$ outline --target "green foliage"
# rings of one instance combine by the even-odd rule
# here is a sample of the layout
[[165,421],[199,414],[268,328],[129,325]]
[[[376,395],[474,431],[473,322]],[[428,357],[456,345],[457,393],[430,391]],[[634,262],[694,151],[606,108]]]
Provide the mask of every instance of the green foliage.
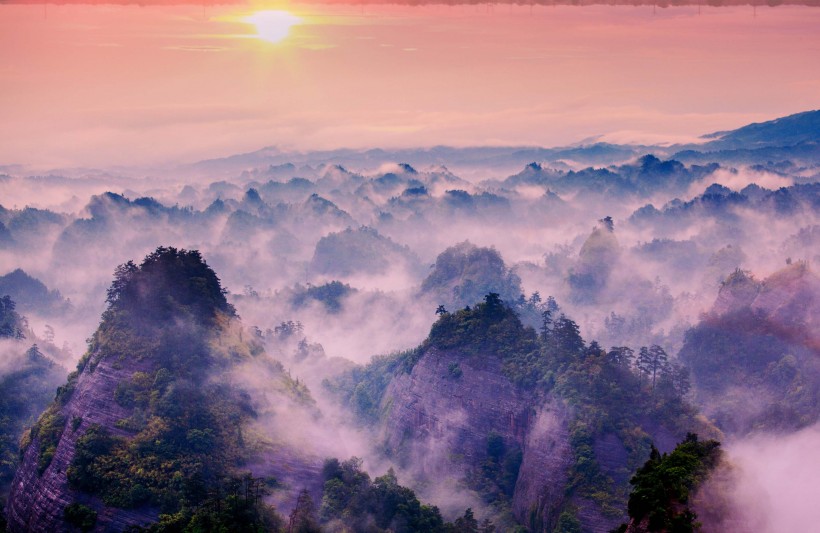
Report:
[[288,531],[296,533],[321,533],[321,529],[316,516],[315,503],[306,489],[303,489],[299,495],[295,506],[289,518]]
[[377,422],[381,414],[380,407],[383,395],[393,376],[403,373],[410,373],[414,365],[420,358],[423,352],[421,348],[374,357],[367,366],[357,366],[331,381],[326,379],[322,386],[338,395],[345,404],[351,407],[353,411],[362,422],[369,423]]
[[318,241],[311,263],[311,270],[321,274],[347,276],[357,273],[372,274],[378,274],[386,272],[398,261],[409,266],[414,265],[418,261],[413,252],[406,246],[398,244],[387,237],[381,235],[373,228],[363,226],[357,229],[348,228],[341,232],[327,234]]
[[582,530],[580,521],[574,513],[570,511],[564,511],[559,517],[556,525],[552,533],[581,533]]
[[84,532],[91,531],[97,523],[97,512],[85,505],[77,503],[72,503],[65,507],[63,515],[65,521],[69,524],[79,529]]
[[[796,321],[786,327],[781,319],[769,317],[746,306],[718,317],[709,317],[687,332],[679,358],[691,368],[692,378],[701,396],[708,399],[716,408],[716,423],[724,430],[743,433],[752,429],[776,431],[792,430],[816,423],[820,414],[820,370],[817,364],[817,350],[812,346],[806,325]],[[754,408],[749,405],[748,397],[737,395],[740,390],[747,391],[755,397]]]
[[[696,412],[684,399],[689,387],[687,369],[676,364],[668,364],[663,349],[657,345],[642,350],[657,357],[647,363],[648,377],[633,365],[635,351],[623,346],[605,350],[594,341],[586,345],[575,322],[561,313],[555,318],[558,307],[552,298],[547,305],[540,334],[522,324],[514,310],[502,301],[498,294],[490,293],[478,305],[451,313],[442,309],[427,339],[418,350],[407,355],[376,358],[367,366],[354,369],[329,386],[364,420],[372,423],[379,419],[384,391],[394,375],[411,369],[420,356],[433,348],[452,351],[463,358],[448,365],[444,379],[458,379],[464,363],[480,368],[490,357],[500,361],[503,373],[515,384],[541,398],[552,392],[570,407],[570,442],[573,459],[565,492],[569,499],[578,496],[595,502],[605,515],[621,517],[628,497],[628,475],[644,462],[650,448],[650,440],[644,428],[649,423],[682,435],[693,426]],[[522,452],[514,443],[504,442],[500,435],[490,433],[487,444],[487,457],[470,469],[465,481],[502,516],[507,508],[516,483]],[[596,455],[596,442],[605,437],[614,439],[626,449],[626,464],[601,466]],[[557,509],[549,516],[533,516],[532,523],[551,529],[561,521],[563,530],[572,531],[577,520],[568,509]],[[788,376],[788,365],[783,365],[782,374]],[[540,305],[540,296],[532,303]]]
[[21,435],[29,443],[31,438],[31,431],[24,432],[24,428],[32,423],[35,417],[44,410],[52,398],[57,384],[64,379],[64,370],[40,352],[35,344],[22,355],[17,368],[0,377],[0,494],[3,493],[12,479],[19,460]]
[[[216,277],[196,252],[178,251],[172,248],[159,248],[138,267],[131,262],[119,267],[108,296],[109,305],[98,329],[89,342],[89,351],[30,432],[28,441],[38,443],[40,472],[48,465],[66,425],[73,432],[83,429],[83,419],[75,416],[68,424],[60,409],[70,400],[80,374],[93,372],[102,359],[122,368],[140,368],[119,383],[111,399],[131,414],[114,425],[131,434],[126,437],[95,424],[87,426],[75,442],[75,452],[66,474],[72,488],[98,496],[108,507],[133,508],[149,505],[164,513],[156,531],[262,531],[275,522],[275,513],[261,502],[261,488],[257,480],[236,477],[236,470],[250,454],[242,429],[255,414],[248,394],[212,377],[234,361],[252,358],[252,349],[242,341],[242,332],[231,320],[233,312]],[[281,372],[283,387],[289,386],[283,369],[276,367]]]
[[32,277],[20,268],[0,277],[0,294],[9,296],[19,305],[19,309],[25,312],[35,311],[39,314],[52,314],[64,312],[70,309],[70,304],[63,299],[59,291],[49,289],[39,280]]
[[456,379],[460,378],[464,374],[458,362],[453,362],[448,365],[448,374],[451,378]]
[[222,289],[218,277],[202,258],[199,251],[179,249],[171,247],[159,247],[145,258],[139,267],[130,261],[116,268],[114,281],[107,292],[107,301],[111,310],[128,310],[144,319],[155,321],[165,321],[182,312],[204,323],[213,323],[217,311],[233,316],[235,311],[225,298],[226,291]]
[[99,495],[107,505],[118,507],[134,507],[150,503],[170,512],[176,512],[185,500],[184,484],[193,478],[214,479],[240,461],[244,453],[241,428],[243,421],[253,414],[247,402],[240,394],[223,385],[194,383],[186,380],[164,380],[161,369],[152,375],[137,372],[130,382],[148,386],[135,401],[145,409],[135,409],[132,417],[120,422],[117,426],[136,432],[130,439],[111,436],[103,427],[90,426],[76,444],[74,457],[67,473],[69,481],[76,488]]
[[513,310],[502,302],[498,294],[491,293],[485,296],[485,301],[474,306],[452,313],[442,313],[433,325],[430,334],[423,347],[433,347],[443,350],[457,349],[462,354],[478,357],[493,356],[503,359],[521,354],[531,354],[539,351],[535,331],[523,325]]
[[606,219],[600,220],[598,225],[587,239],[580,250],[577,264],[570,271],[567,281],[572,290],[571,295],[572,299],[578,302],[592,303],[605,285],[609,276],[612,267],[617,261],[620,251],[619,243],[615,236],[611,218],[607,217]]
[[720,444],[715,440],[699,441],[697,435],[691,433],[669,454],[660,454],[653,445],[649,459],[637,472],[630,482],[634,488],[629,498],[628,509],[630,518],[636,523],[647,522],[647,531],[667,531],[677,533],[689,533],[697,530],[696,515],[688,506],[689,496],[692,490],[702,482],[720,461],[721,455]]
[[173,513],[161,514],[159,522],[146,528],[132,528],[128,532],[161,533],[209,533],[214,532],[237,533],[265,533],[285,531],[284,523],[272,507],[262,502],[266,492],[264,480],[246,474],[241,476],[232,476],[206,484],[202,478],[191,479],[186,482],[185,487],[187,497],[186,506]]
[[333,458],[326,461],[322,471],[324,486],[320,515],[323,522],[340,521],[351,531],[389,531],[396,533],[427,532],[431,533],[448,531],[438,509],[421,504],[412,490],[398,484],[395,474],[391,469],[386,474],[371,481],[369,475],[361,469],[361,460],[355,457],[343,462]]
[[502,513],[509,510],[510,505],[523,456],[522,451],[516,443],[505,443],[503,436],[492,431],[487,437],[486,446],[486,456],[480,464],[469,473],[466,480],[469,486],[478,492],[486,503],[493,505],[496,510]]
[[0,338],[14,338],[21,339],[25,338],[24,330],[27,326],[24,318],[19,315],[15,310],[16,306],[15,302],[7,295],[0,297]]
[[298,284],[295,288],[291,297],[291,303],[297,308],[305,306],[312,300],[322,303],[329,312],[336,313],[342,309],[342,304],[345,297],[355,292],[350,286],[339,281],[332,281],[321,285],[315,286],[308,284],[305,288]]
[[50,464],[52,460],[66,423],[65,417],[61,415],[57,404],[52,404],[49,408],[44,411],[30,431],[29,442],[37,441],[39,445],[38,452],[38,461],[37,466],[39,474],[42,474]]

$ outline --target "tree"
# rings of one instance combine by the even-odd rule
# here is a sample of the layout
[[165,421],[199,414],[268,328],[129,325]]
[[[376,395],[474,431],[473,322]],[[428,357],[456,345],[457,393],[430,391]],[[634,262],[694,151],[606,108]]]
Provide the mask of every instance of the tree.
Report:
[[[628,512],[633,523],[642,523],[648,532],[665,531],[684,533],[693,533],[698,527],[695,514],[689,506],[689,496],[705,480],[721,459],[720,444],[715,440],[699,441],[697,435],[690,433],[671,453],[661,455],[653,444],[648,461],[639,469],[630,481],[634,488],[629,496]],[[627,525],[625,524],[615,531],[627,531]]]
[[130,283],[133,277],[138,272],[138,266],[132,261],[130,260],[116,267],[114,275],[114,279],[111,285],[107,290],[107,295],[106,300],[108,304],[112,304],[119,300]]
[[447,313],[447,311],[444,305],[442,304],[440,304],[437,308],[435,312],[436,315],[443,315]]
[[569,356],[580,355],[584,347],[584,341],[580,334],[580,330],[577,324],[572,320],[561,314],[554,324],[552,337],[557,348]]
[[604,350],[596,340],[593,340],[589,345],[583,352],[585,357],[599,357],[606,354],[605,350]]
[[303,489],[299,494],[296,505],[290,516],[288,527],[288,533],[320,533],[321,529],[317,520],[314,502],[307,489]]
[[477,521],[471,508],[467,508],[463,516],[455,520],[452,530],[455,533],[479,533],[479,526]]
[[494,292],[491,292],[484,296],[485,304],[485,311],[488,316],[494,317],[499,315],[504,311],[504,306],[499,294]]
[[634,352],[631,348],[624,346],[612,347],[607,354],[607,359],[612,365],[618,366],[629,367],[634,359]]
[[552,311],[546,308],[542,313],[541,337],[542,342],[546,342],[552,331],[553,325],[552,315]]
[[686,395],[691,390],[691,384],[689,376],[689,369],[686,367],[677,363],[672,363],[668,366],[663,378],[663,382],[668,384],[672,392],[677,396],[681,397]]
[[47,343],[52,344],[54,343],[55,335],[54,329],[51,325],[47,324],[44,327],[44,339]]
[[660,346],[655,344],[649,347],[641,347],[638,358],[636,362],[636,366],[641,373],[651,377],[652,381],[652,390],[654,391],[657,378],[665,374],[668,369],[668,356],[664,349]]
[[610,316],[605,318],[605,327],[611,338],[612,340],[619,341],[626,331],[626,319],[612,311]]
[[9,295],[5,295],[0,300],[0,337],[21,339],[25,338],[23,331],[23,327],[25,327],[25,319],[15,311],[16,305]]

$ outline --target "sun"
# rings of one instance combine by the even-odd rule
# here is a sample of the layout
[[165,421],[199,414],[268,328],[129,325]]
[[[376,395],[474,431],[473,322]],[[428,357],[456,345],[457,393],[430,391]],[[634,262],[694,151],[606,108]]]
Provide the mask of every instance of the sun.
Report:
[[254,25],[257,33],[257,38],[273,43],[278,43],[287,37],[292,26],[301,23],[300,18],[286,11],[271,10],[257,12],[243,19],[246,22]]

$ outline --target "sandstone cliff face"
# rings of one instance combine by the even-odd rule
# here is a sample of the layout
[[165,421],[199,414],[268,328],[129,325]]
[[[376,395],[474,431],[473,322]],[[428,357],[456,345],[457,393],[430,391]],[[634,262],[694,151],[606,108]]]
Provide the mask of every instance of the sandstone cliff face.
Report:
[[[390,383],[384,398],[384,440],[389,453],[413,466],[420,478],[440,481],[445,478],[460,480],[487,458],[487,439],[491,432],[501,436],[506,446],[519,446],[523,454],[512,502],[513,511],[517,519],[524,524],[544,523],[544,527],[555,520],[557,511],[564,502],[564,488],[572,458],[568,437],[566,409],[555,399],[538,405],[533,396],[518,389],[501,373],[500,362],[494,359],[473,360],[462,357],[457,351],[447,352],[430,348],[410,373],[399,376]],[[461,374],[451,371],[457,364]]]
[[[104,532],[122,531],[130,526],[144,526],[158,520],[159,510],[155,508],[123,509],[106,506],[98,497],[76,490],[69,484],[66,474],[74,456],[77,439],[82,436],[91,425],[97,424],[107,429],[112,435],[127,437],[133,434],[117,427],[115,422],[133,415],[132,409],[123,407],[114,400],[118,384],[129,381],[135,372],[152,372],[157,369],[147,362],[116,362],[117,358],[109,357],[99,362],[91,372],[89,363],[81,374],[71,398],[59,411],[66,421],[62,435],[51,463],[42,474],[38,474],[38,456],[39,442],[35,439],[26,449],[12,484],[6,511],[10,532],[51,532],[74,531],[63,519],[64,507],[76,501],[94,509],[98,514],[95,531]],[[270,501],[285,517],[293,509],[300,491],[306,487],[316,502],[321,501],[321,472],[322,458],[309,456],[283,444],[273,446],[262,455],[257,463],[244,465],[255,477],[275,477],[278,485],[270,496]],[[72,421],[76,418],[83,419],[75,429]]]
[[[575,459],[570,442],[569,426],[573,411],[559,398],[550,394],[537,396],[516,387],[504,376],[499,359],[466,357],[456,350],[448,351],[429,348],[410,372],[395,377],[388,387],[382,401],[383,416],[382,420],[383,440],[387,452],[400,462],[412,467],[420,482],[450,480],[460,482],[487,459],[487,436],[492,433],[500,435],[507,446],[517,445],[522,451],[522,460],[511,501],[511,510],[516,519],[532,531],[552,532],[563,509],[573,508],[584,532],[606,533],[626,520],[625,501],[621,515],[606,514],[598,502],[575,496],[567,497],[566,488]],[[593,447],[596,461],[604,474],[620,485],[626,486],[633,473],[628,467],[628,449],[614,433],[604,433],[597,438]],[[672,450],[678,438],[666,428],[648,419],[641,426],[663,452]]]
[[721,288],[713,307],[688,334],[678,356],[691,370],[696,399],[706,415],[713,419],[722,430],[728,433],[743,434],[750,432],[791,430],[813,424],[820,416],[820,404],[817,399],[820,385],[820,279],[805,262],[796,262],[772,274],[761,282],[742,272],[734,273]]
[[[506,443],[523,446],[531,420],[530,398],[520,393],[500,372],[500,366],[478,369],[457,354],[431,349],[415,366],[411,374],[400,375],[391,382],[386,392],[384,408],[388,411],[384,422],[385,442],[388,451],[400,458],[409,458],[422,476],[455,475],[463,473],[465,465],[476,464],[486,457],[487,438],[491,431],[501,435]],[[450,372],[450,365],[458,365],[462,375],[456,377]]]
[[513,513],[519,521],[535,529],[543,529],[555,522],[565,498],[565,488],[569,469],[573,461],[566,424],[566,413],[555,401],[541,407],[536,413],[528,432],[523,449],[523,458],[513,497],[512,506]]
[[783,336],[792,336],[804,342],[814,349],[820,348],[820,335],[816,332],[820,310],[820,278],[803,262],[797,262],[782,269],[760,282],[748,277],[726,284],[721,288],[711,311],[711,315],[716,316],[724,315],[748,306],[754,311],[771,322]]
[[[116,403],[113,398],[119,382],[129,380],[134,372],[150,370],[145,364],[130,363],[117,369],[109,358],[100,362],[92,372],[88,364],[80,376],[72,396],[60,411],[65,419],[65,426],[52,461],[42,474],[38,474],[38,456],[39,442],[35,439],[26,449],[12,484],[6,510],[9,531],[53,532],[71,531],[70,526],[62,519],[65,506],[76,501],[85,504],[98,512],[97,531],[120,531],[131,525],[143,525],[157,520],[158,510],[149,508],[130,510],[108,508],[97,498],[76,491],[68,483],[66,472],[73,458],[76,441],[91,424],[98,424],[106,428],[114,435],[129,435],[115,426],[117,420],[129,417],[132,412]],[[74,417],[83,419],[74,430],[73,423]]]
[[267,499],[283,517],[287,517],[296,506],[298,497],[302,489],[306,489],[317,506],[321,503],[323,484],[321,473],[324,458],[295,449],[291,445],[274,445],[263,454],[259,461],[244,466],[256,477],[266,478],[271,477],[276,480],[276,486]]

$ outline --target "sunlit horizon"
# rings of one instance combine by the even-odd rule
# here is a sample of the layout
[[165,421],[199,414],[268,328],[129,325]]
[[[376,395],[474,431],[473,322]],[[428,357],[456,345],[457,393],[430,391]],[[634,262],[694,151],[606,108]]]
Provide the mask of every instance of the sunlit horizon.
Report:
[[276,146],[284,150],[305,150],[466,146],[565,146],[580,142],[686,143],[706,134],[820,107],[820,65],[815,62],[820,10],[808,7],[654,7],[476,6],[325,5],[276,3],[218,6],[0,5],[0,44],[4,58],[0,164],[23,164],[43,167],[176,164]]
[[280,10],[261,10],[241,19],[254,26],[256,30],[256,36],[260,39],[273,44],[279,43],[288,37],[291,27],[301,22],[300,18],[286,11]]

